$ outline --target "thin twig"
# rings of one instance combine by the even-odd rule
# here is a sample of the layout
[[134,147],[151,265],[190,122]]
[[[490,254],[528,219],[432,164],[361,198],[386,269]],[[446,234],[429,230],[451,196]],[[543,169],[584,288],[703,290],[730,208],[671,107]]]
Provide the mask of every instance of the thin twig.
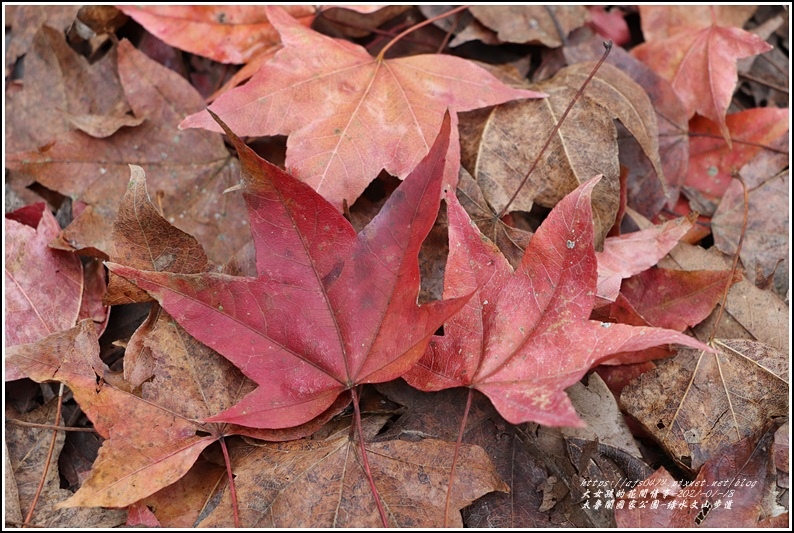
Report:
[[[43,490],[50,464],[53,458],[54,450],[58,435],[58,431],[53,431],[52,437],[41,478],[29,510],[22,527],[26,527],[31,521],[39,498]],[[60,422],[61,413],[64,388],[64,384],[60,383],[57,406],[54,425],[58,426]]]
[[711,345],[716,335],[718,326],[722,316],[727,300],[728,294],[734,278],[747,226],[749,210],[749,195],[747,187],[744,181],[738,173],[734,173],[734,178],[738,180],[741,184],[743,189],[743,198],[744,204],[743,219],[739,237],[731,269],[731,275],[727,281],[727,285],[724,291],[722,301],[710,336],[707,344]]
[[453,9],[440,15],[436,16],[410,27],[398,35],[388,43],[380,52],[377,57],[379,61],[383,60],[387,51],[395,44],[406,35],[420,28],[468,8],[468,5],[464,5]]
[[12,418],[7,418],[6,421],[14,425],[43,429],[48,429],[56,431],[73,432],[77,432],[98,433],[94,428],[84,428],[64,426],[59,426],[48,424],[44,424],[28,422]]
[[512,196],[495,218],[500,219],[506,214],[510,206],[516,198],[526,182],[539,163],[540,159],[556,135],[568,114],[583,93],[586,87],[592,79],[597,71],[607,58],[612,48],[612,40],[604,42],[605,51],[603,55],[577,92],[562,115],[552,131],[523,179]]

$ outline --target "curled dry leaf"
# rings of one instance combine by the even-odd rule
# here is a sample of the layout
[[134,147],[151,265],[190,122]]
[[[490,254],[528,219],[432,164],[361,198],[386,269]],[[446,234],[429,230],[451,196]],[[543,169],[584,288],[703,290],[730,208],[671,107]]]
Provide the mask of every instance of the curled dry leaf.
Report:
[[[71,328],[77,322],[81,307],[84,285],[83,267],[78,257],[70,253],[49,248],[48,243],[56,238],[60,230],[58,223],[43,202],[6,215],[5,224],[5,337],[7,346],[35,342],[53,333]],[[19,223],[15,218],[25,220]]]
[[[638,141],[660,175],[664,174],[659,163],[656,118],[649,100],[643,89],[618,69],[606,64],[601,66],[580,100],[574,106],[527,182],[511,205],[510,210],[530,211],[534,203],[550,208],[580,184],[598,174],[605,176],[594,192],[593,202],[596,224],[596,243],[599,247],[614,222],[618,207],[619,175],[617,133],[612,119],[618,118]],[[490,113],[471,116],[465,127],[480,134],[474,142],[470,140],[462,146],[461,163],[477,181],[491,206],[498,212],[504,207],[515,192],[555,126],[594,65],[590,63],[581,63],[563,69],[553,78],[535,87],[549,94],[547,99],[504,104],[493,109]]]
[[221,264],[249,239],[242,200],[238,195],[222,195],[222,191],[238,182],[237,168],[219,136],[205,131],[177,131],[176,126],[184,115],[204,107],[203,99],[181,76],[151,60],[125,40],[118,45],[118,70],[126,96],[136,116],[147,118],[140,126],[122,129],[106,139],[95,139],[81,132],[70,132],[59,136],[54,143],[34,152],[18,152],[7,156],[7,167],[30,176],[43,185],[89,204],[62,233],[62,245],[72,250],[77,249],[105,259],[111,248],[112,222],[129,181],[129,162],[146,168],[149,188],[154,191],[162,191],[162,203],[166,218],[201,242],[211,259]]
[[[359,445],[345,431],[321,441],[304,440],[278,444],[240,447],[233,451],[233,468],[236,474],[235,484],[238,498],[247,503],[239,512],[242,527],[358,527],[377,527],[381,525],[361,462]],[[418,442],[395,440],[365,444],[373,477],[379,489],[390,527],[443,527],[447,486],[455,444],[431,439],[425,439]],[[507,489],[496,473],[486,453],[479,446],[463,445],[460,449],[449,519],[450,527],[462,527],[460,510],[487,492]],[[200,523],[201,527],[230,527],[230,503],[228,489],[220,504],[208,518]]]
[[[455,113],[521,98],[538,98],[543,94],[507,87],[476,65],[460,58],[442,55],[421,55],[385,60],[374,58],[363,48],[348,42],[330,38],[303,27],[278,7],[267,7],[267,16],[281,34],[285,47],[246,84],[219,97],[211,107],[239,136],[289,134],[286,162],[287,170],[312,187],[341,211],[345,200],[350,206],[382,168],[403,180],[427,153],[438,131],[446,110]],[[180,126],[184,128],[204,128],[216,131],[221,129],[205,111],[187,117]]]
[[[659,176],[654,165],[638,140],[619,131],[619,159],[622,167],[627,168],[627,187],[628,205],[649,218],[653,218],[665,204],[672,205],[678,197],[679,191],[685,180],[689,156],[688,115],[671,85],[647,66],[619,47],[614,46],[606,62],[618,68],[643,88],[651,102],[658,128],[658,150],[664,177]],[[564,48],[565,59],[570,63],[598,60],[603,54],[603,43],[599,38],[580,45]],[[665,196],[665,182],[667,191]]]
[[[203,248],[195,238],[172,225],[166,220],[152,203],[147,190],[144,169],[135,165],[130,165],[131,177],[114,222],[111,239],[110,260],[117,263],[135,268],[146,270],[182,273],[196,273],[208,270],[211,266]],[[153,299],[145,292],[112,272],[105,301],[110,305],[115,305],[149,301]]]
[[675,358],[658,363],[657,368],[647,373],[624,389],[620,399],[623,406],[670,454],[674,460],[688,470],[698,471],[705,462],[719,457],[732,445],[762,429],[771,418],[785,416],[788,411],[788,359],[781,352],[757,342],[745,340],[714,340],[715,354],[691,349],[682,349]]
[[636,328],[622,324],[604,323],[588,320],[595,301],[596,261],[593,245],[593,227],[590,198],[598,179],[582,185],[558,204],[532,238],[519,268],[514,272],[495,246],[478,231],[454,197],[448,196],[450,251],[445,278],[445,299],[475,292],[463,310],[445,323],[443,336],[434,336],[424,356],[404,377],[412,386],[428,391],[467,386],[483,392],[507,421],[514,424],[531,421],[554,426],[582,424],[563,389],[580,380],[587,370],[618,352],[641,349],[672,342],[693,346],[704,346],[692,338],[677,332],[652,328]]

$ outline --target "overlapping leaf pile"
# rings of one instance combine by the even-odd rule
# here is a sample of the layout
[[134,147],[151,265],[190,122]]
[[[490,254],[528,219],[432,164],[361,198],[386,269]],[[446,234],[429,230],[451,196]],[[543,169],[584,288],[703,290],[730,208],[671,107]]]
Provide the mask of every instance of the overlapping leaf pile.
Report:
[[[60,381],[78,404],[63,420],[82,420],[104,439],[95,460],[70,434],[61,453],[61,476],[75,492],[69,496],[52,479],[58,463],[44,453],[53,431],[16,427],[6,453],[8,522],[63,527],[134,525],[177,527],[425,527],[574,525],[686,526],[779,524],[784,516],[775,499],[776,470],[787,471],[779,419],[788,413],[786,303],[767,289],[789,266],[776,252],[785,235],[777,231],[773,245],[763,239],[766,199],[787,188],[787,110],[770,107],[727,113],[737,85],[737,60],[771,48],[761,37],[741,29],[755,8],[640,8],[645,42],[628,53],[618,48],[589,82],[602,41],[583,25],[627,40],[621,10],[476,6],[454,18],[452,47],[472,39],[550,46],[533,86],[512,72],[443,54],[410,53],[392,59],[311,29],[309,23],[359,37],[393,17],[412,17],[413,9],[324,14],[307,7],[124,7],[121,11],[173,46],[226,63],[248,63],[220,93],[207,112],[195,87],[142,52],[168,64],[174,49],[148,35],[136,46],[126,39],[93,63],[72,49],[83,46],[102,56],[102,37],[119,30],[125,18],[116,8],[81,10],[74,19],[88,29],[62,34],[50,26],[76,15],[18,5],[8,16],[14,33],[37,21],[32,33],[15,35],[14,54],[25,55],[24,83],[8,86],[7,188],[13,201],[27,205],[6,215],[6,380]],[[620,496],[607,508],[590,506],[588,483],[645,478],[651,472],[618,412],[619,404],[694,481],[754,480],[732,508],[701,493],[697,512],[682,511],[686,493],[661,469],[649,481],[668,488],[661,500],[646,496],[630,501],[650,507],[641,517]],[[28,414],[38,390],[29,381],[15,381],[7,419],[52,422],[53,401]],[[285,171],[264,159],[238,136],[287,135]],[[697,226],[713,216],[714,247],[708,250],[682,241],[702,238]],[[734,253],[743,232],[745,277],[717,252]],[[50,471],[46,489],[38,496],[26,486],[45,464]],[[750,187],[749,224],[741,225],[741,189],[736,174]],[[139,314],[125,334],[113,313],[136,309]],[[553,129],[583,83],[589,84],[559,130]],[[443,289],[423,286],[429,271],[443,278]],[[123,361],[110,362],[114,343],[123,345]],[[203,72],[198,60],[189,68],[196,87]],[[462,387],[470,389],[467,402],[454,392],[429,392]],[[57,117],[45,133],[39,116]],[[789,224],[779,209],[772,225]],[[223,146],[223,129],[238,158]],[[403,181],[376,178],[382,170]]]

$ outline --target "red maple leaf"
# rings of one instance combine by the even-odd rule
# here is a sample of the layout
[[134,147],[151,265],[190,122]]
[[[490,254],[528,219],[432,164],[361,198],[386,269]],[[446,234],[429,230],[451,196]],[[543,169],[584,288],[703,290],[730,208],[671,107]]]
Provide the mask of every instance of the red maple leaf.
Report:
[[730,145],[730,133],[725,122],[725,116],[738,79],[736,61],[741,58],[748,57],[771,50],[771,46],[758,36],[734,27],[722,27],[714,23],[704,28],[680,26],[678,31],[665,39],[642,44],[632,50],[632,54],[670,82],[691,117],[696,112],[718,124],[721,133]]
[[[507,87],[482,68],[460,58],[443,55],[422,55],[393,59],[374,58],[363,48],[349,42],[331,38],[305,28],[279,8],[267,7],[267,18],[280,33],[284,48],[247,83],[219,97],[210,108],[242,136],[289,135],[285,167],[297,177],[309,184],[341,210],[344,199],[350,206],[381,169],[403,179],[427,153],[447,109],[454,114],[519,98],[541,97],[541,93]],[[186,118],[180,126],[184,128],[198,127],[221,131],[208,114],[202,111]]]
[[257,256],[257,278],[244,278],[212,273],[184,275],[161,272],[145,272],[115,264],[108,267],[147,290],[191,334],[229,359],[260,386],[233,407],[207,420],[264,428],[291,427],[310,420],[328,408],[341,393],[363,383],[385,382],[404,374],[422,355],[431,336],[444,321],[465,303],[465,299],[437,301],[427,305],[416,305],[419,288],[418,252],[438,213],[443,167],[450,131],[448,118],[429,154],[392,195],[379,214],[359,235],[331,204],[305,184],[263,160],[227,129],[241,157],[246,186],[245,194]]
[[597,271],[590,195],[598,179],[593,179],[581,185],[558,204],[531,239],[518,269],[514,272],[500,252],[472,223],[453,195],[448,196],[450,251],[445,277],[445,298],[468,294],[476,290],[464,309],[444,325],[444,335],[433,337],[425,355],[405,377],[409,384],[422,390],[435,390],[463,386],[476,389],[487,395],[504,418],[514,424],[530,421],[557,426],[582,424],[563,389],[581,380],[586,371],[618,352],[639,350],[664,343],[677,343],[704,348],[700,342],[675,331],[588,320],[595,302]]

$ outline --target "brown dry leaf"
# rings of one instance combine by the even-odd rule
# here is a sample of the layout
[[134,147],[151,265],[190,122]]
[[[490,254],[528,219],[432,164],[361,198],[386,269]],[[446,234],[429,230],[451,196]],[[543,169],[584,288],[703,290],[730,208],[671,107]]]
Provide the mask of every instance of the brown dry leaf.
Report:
[[774,425],[770,424],[764,428],[759,440],[758,434],[750,435],[724,450],[723,454],[707,462],[692,483],[682,488],[663,467],[648,478],[644,485],[661,493],[655,496],[649,490],[649,497],[627,497],[628,503],[624,500],[615,513],[617,525],[622,528],[724,528],[728,529],[770,527],[785,527],[788,523],[788,513],[776,504],[775,468],[771,456],[772,441],[775,430]]
[[[511,206],[511,210],[530,211],[534,203],[550,208],[580,184],[598,174],[605,176],[593,192],[594,217],[596,221],[596,246],[600,247],[607,232],[613,225],[618,208],[619,173],[617,135],[612,118],[618,118],[640,142],[648,158],[655,162],[658,174],[662,174],[658,159],[656,119],[650,101],[642,88],[617,69],[608,65],[602,65],[581,99],[574,106],[535,170]],[[530,100],[500,105],[487,114],[469,115],[462,127],[464,142],[461,149],[461,163],[477,181],[489,203],[495,211],[500,211],[515,192],[550,133],[593,66],[589,63],[581,63],[563,69],[554,78],[535,86],[551,96],[542,100]]]
[[[360,444],[350,438],[348,430],[322,441],[297,441],[241,447],[234,450],[232,461],[238,500],[244,503],[239,512],[242,527],[376,527],[381,524],[369,484],[361,464]],[[425,439],[418,442],[392,440],[365,444],[373,477],[391,527],[440,527],[444,522],[444,508],[455,443]],[[507,489],[496,473],[486,453],[478,446],[462,445],[459,454],[449,520],[450,527],[462,527],[459,510],[487,492]],[[222,527],[232,525],[228,489],[220,504],[199,527]],[[385,421],[377,417],[364,420],[370,432],[379,428]]]
[[[749,199],[747,224],[740,256],[750,279],[766,280],[776,273],[776,277],[785,277],[789,272],[789,216],[788,202],[790,195],[790,177],[787,169],[789,154],[762,151],[749,163],[740,172],[747,186]],[[735,179],[723,196],[712,220],[712,229],[716,246],[725,253],[731,255],[735,253],[742,228],[745,208],[743,186]],[[779,146],[788,144],[788,134],[775,143]]]
[[[15,6],[4,6],[4,20],[7,30],[7,35],[5,65],[5,72],[6,76],[10,75],[15,62],[22,56],[28,54],[32,46],[37,32],[45,25],[64,33],[73,22],[80,7],[79,5],[17,5]],[[28,68],[27,60],[24,68]]]
[[621,395],[621,403],[628,413],[640,422],[647,431],[654,436],[676,461],[688,470],[698,471],[705,462],[722,454],[731,445],[761,430],[771,418],[788,414],[788,359],[783,353],[752,340],[714,340],[715,354],[683,348],[675,358],[658,363],[656,369],[647,373],[624,389]]
[[[728,294],[725,312],[717,328],[716,336],[722,338],[745,338],[759,341],[785,353],[789,351],[789,310],[787,304],[771,291],[761,290],[745,278],[731,287]],[[731,268],[731,259],[722,255],[716,248],[707,249],[680,242],[665,258],[659,261],[659,267],[687,270],[725,270]],[[718,306],[713,313],[693,330],[702,341],[708,339],[714,329],[716,317],[721,306]],[[645,228],[650,224],[635,212],[632,218]]]
[[[6,421],[6,443],[8,451],[6,458],[10,467],[6,472],[6,476],[12,476],[12,486],[6,486],[6,499],[10,492],[17,492],[19,498],[16,504],[24,514],[28,513],[44,470],[49,449],[53,436],[53,430],[20,426]],[[126,518],[126,512],[119,510],[93,509],[70,509],[56,508],[54,505],[70,496],[71,492],[60,487],[58,459],[64,444],[65,432],[60,431],[55,434],[56,439],[51,461],[46,474],[44,488],[39,498],[31,523],[38,527],[79,529],[84,528],[111,528],[123,525]],[[53,424],[59,398],[56,397],[45,405],[27,414],[11,417],[27,422],[43,424]],[[7,514],[5,519],[12,518]]]
[[336,6],[332,4],[323,6],[318,12],[312,24],[313,28],[327,35],[338,37],[360,38],[365,37],[384,24],[411,9],[411,5],[352,5]]
[[[143,270],[164,271],[179,273],[198,273],[209,269],[210,265],[204,250],[195,238],[177,228],[164,219],[152,202],[147,191],[144,169],[135,165],[130,165],[131,177],[126,191],[113,224],[110,254],[111,261]],[[144,302],[153,300],[146,292],[111,272],[106,301],[110,305]]]
[[546,6],[538,5],[519,5],[497,6],[475,5],[469,8],[470,12],[484,25],[496,31],[499,41],[504,42],[539,44],[553,48],[562,46],[568,35],[571,31],[584,25],[588,18],[588,13],[586,8],[582,6],[568,5]]
[[201,516],[212,503],[212,498],[227,479],[227,473],[225,467],[212,463],[200,457],[183,478],[139,502],[139,504],[150,507],[161,527],[170,528],[190,528],[195,527]]
[[461,167],[456,195],[460,203],[483,234],[489,238],[495,243],[513,268],[519,268],[524,252],[529,243],[532,233],[528,231],[505,224],[502,220],[495,218],[496,214],[491,209],[478,183],[465,168]]
[[[173,321],[161,320],[148,340],[156,361],[155,379],[144,386],[143,397],[134,396],[107,383],[114,380],[99,358],[97,338],[92,321],[84,321],[75,328],[47,337],[38,343],[11,347],[6,358],[6,379],[29,377],[37,381],[60,381],[69,386],[81,408],[93,422],[98,433],[106,438],[90,475],[77,492],[60,506],[82,506],[125,507],[177,481],[188,471],[204,448],[234,429],[226,425],[204,424],[195,420],[212,414],[216,406],[231,405],[238,399],[234,395],[247,393],[241,374],[231,371],[230,363],[179,330]],[[279,431],[242,430],[247,434],[276,440],[298,438],[311,433],[344,405],[338,402],[325,418],[297,427]]]
[[88,114],[124,117],[128,109],[115,66],[115,52],[111,52],[92,65],[68,46],[62,33],[46,26],[35,34],[30,52],[25,56],[25,71],[21,82],[10,83],[6,92],[6,153],[36,149],[52,141],[60,135],[74,128],[65,114],[81,115]]
[[136,117],[147,118],[141,126],[122,129],[107,139],[96,139],[79,132],[72,132],[59,136],[55,143],[35,152],[18,152],[7,157],[7,165],[13,170],[22,172],[50,188],[79,199],[89,205],[62,234],[62,245],[104,257],[110,250],[111,225],[129,180],[129,162],[146,168],[150,191],[163,191],[162,203],[166,218],[201,242],[211,259],[221,264],[250,238],[243,200],[239,194],[221,194],[240,179],[236,164],[227,151],[220,136],[204,131],[179,131],[176,126],[185,115],[204,107],[203,99],[182,77],[149,59],[125,40],[118,45],[119,73],[128,99]]
[[[683,105],[670,84],[644,64],[619,47],[614,46],[606,62],[618,68],[631,78],[645,90],[652,104],[657,119],[658,131],[659,157],[664,174],[664,182],[636,139],[619,131],[618,141],[620,149],[619,154],[621,165],[628,169],[627,183],[628,205],[649,218],[653,218],[665,204],[672,205],[678,197],[680,189],[685,180],[689,155],[688,116]],[[595,39],[586,43],[564,49],[565,58],[570,63],[598,60],[603,54],[602,40]],[[665,195],[665,182],[668,190]]]

